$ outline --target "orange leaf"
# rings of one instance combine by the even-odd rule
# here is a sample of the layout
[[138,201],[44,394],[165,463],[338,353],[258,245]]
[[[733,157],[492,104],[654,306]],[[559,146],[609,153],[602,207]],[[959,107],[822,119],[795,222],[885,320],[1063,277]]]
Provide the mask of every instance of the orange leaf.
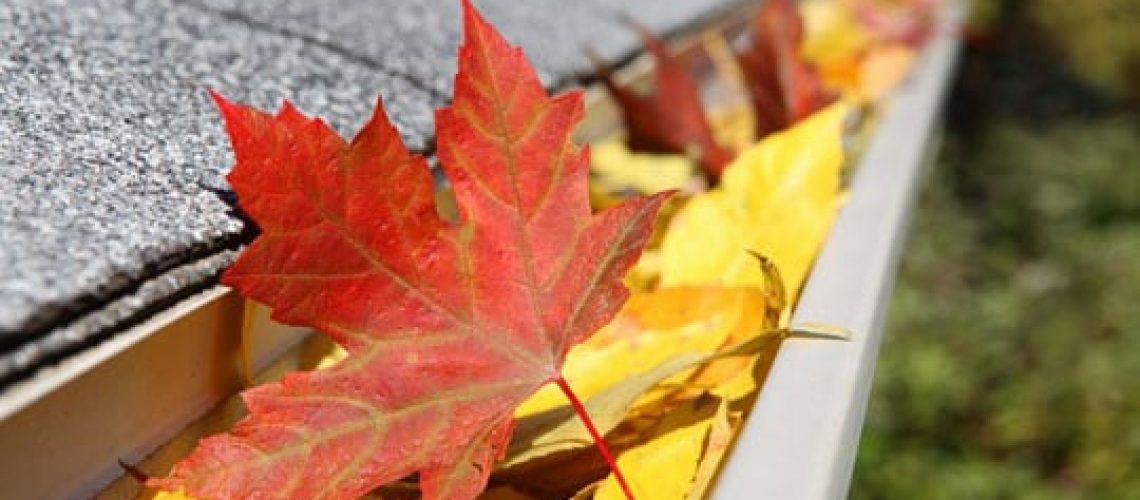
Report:
[[907,76],[915,58],[915,50],[903,44],[892,44],[877,47],[869,52],[862,63],[860,69],[860,95],[871,102],[882,98],[898,86]]

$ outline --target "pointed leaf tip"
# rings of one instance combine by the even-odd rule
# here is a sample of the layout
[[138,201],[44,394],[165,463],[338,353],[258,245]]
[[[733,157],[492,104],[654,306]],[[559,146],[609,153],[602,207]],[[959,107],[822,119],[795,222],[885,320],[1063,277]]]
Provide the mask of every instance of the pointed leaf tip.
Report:
[[[222,116],[228,130],[236,120],[239,112],[242,107],[230,101],[223,95],[219,92],[209,87],[207,90],[208,95]],[[232,141],[233,130],[229,131]]]
[[223,107],[229,104],[225,97],[215,90],[211,88],[207,88],[207,93],[213,102],[219,107]]

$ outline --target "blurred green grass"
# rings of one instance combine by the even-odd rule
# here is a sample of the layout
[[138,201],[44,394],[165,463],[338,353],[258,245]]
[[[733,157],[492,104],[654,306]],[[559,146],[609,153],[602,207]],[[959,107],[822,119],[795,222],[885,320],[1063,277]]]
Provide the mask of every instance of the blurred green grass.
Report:
[[[1121,16],[1140,15],[1140,2],[1119,0],[1065,3],[1080,12],[1061,23],[1058,1],[990,2],[998,12],[988,36],[968,49],[949,105],[947,137],[922,194],[894,296],[851,491],[852,498],[897,499],[1118,499],[1140,498],[1140,116],[1135,103],[1140,81],[1132,68],[1140,59],[1140,23],[1122,23]],[[1109,53],[1086,54],[1092,37],[1114,41]]]

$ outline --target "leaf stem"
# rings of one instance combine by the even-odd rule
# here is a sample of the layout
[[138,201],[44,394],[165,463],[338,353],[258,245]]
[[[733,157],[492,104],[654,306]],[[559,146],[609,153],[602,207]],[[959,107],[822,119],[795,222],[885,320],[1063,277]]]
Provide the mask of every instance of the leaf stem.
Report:
[[597,430],[585,407],[564,378],[560,376],[554,380],[566,396],[577,414],[587,429],[595,443],[596,447],[604,458],[623,492],[628,500],[635,500],[632,491],[620,470],[614,457],[608,448],[603,438]]

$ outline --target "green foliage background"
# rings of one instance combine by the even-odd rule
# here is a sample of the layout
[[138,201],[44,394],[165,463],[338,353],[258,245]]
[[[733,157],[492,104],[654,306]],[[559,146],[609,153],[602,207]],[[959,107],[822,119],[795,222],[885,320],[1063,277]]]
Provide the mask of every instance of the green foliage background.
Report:
[[991,19],[968,49],[948,108],[948,134],[921,198],[895,294],[851,491],[852,498],[885,499],[1140,499],[1140,111],[1140,0],[978,2]]

